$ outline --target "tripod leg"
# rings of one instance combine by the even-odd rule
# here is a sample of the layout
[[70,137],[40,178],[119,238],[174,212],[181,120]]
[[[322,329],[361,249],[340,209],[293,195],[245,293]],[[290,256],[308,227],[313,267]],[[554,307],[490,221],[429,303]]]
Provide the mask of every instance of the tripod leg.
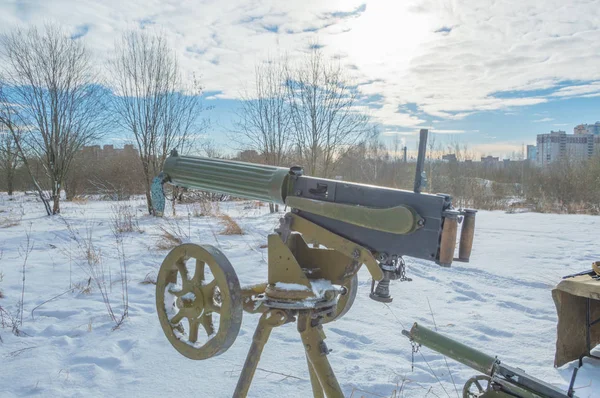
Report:
[[323,389],[316,374],[308,356],[307,354],[306,356],[309,373],[311,383],[313,392],[313,397],[316,398],[324,398],[323,391]]
[[253,341],[249,351],[234,393],[233,397],[238,398],[245,398],[247,395],[261,355],[267,341],[273,328],[284,324],[288,318],[285,312],[278,310],[270,310],[262,314],[253,337]]
[[323,340],[325,336],[321,325],[313,326],[311,324],[310,312],[306,312],[299,315],[298,324],[298,328],[303,342],[307,357],[311,365],[327,398],[344,398],[343,393],[327,358],[328,350]]

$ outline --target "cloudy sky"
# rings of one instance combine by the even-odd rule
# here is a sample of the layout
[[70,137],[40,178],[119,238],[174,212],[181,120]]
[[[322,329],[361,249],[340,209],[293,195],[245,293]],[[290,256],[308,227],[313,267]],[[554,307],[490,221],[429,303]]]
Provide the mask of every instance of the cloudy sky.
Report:
[[260,1],[222,0],[218,1],[152,0],[1,0],[0,5],[0,25],[4,28],[55,21],[65,26],[76,38],[85,40],[100,64],[105,61],[122,32],[129,29],[146,29],[163,32],[169,39],[187,73],[198,73],[206,90],[205,105],[214,106],[208,113],[212,122],[211,135],[218,143],[224,143],[241,92],[251,88],[255,64],[285,54],[292,59],[306,52],[310,43],[319,42],[328,55],[339,58],[360,88],[364,109],[380,127],[383,139],[390,140],[397,134],[413,147],[418,128],[429,128],[443,139],[468,143],[471,148],[485,154],[505,155],[535,141],[536,134],[558,129],[571,131],[577,123],[600,121],[600,0],[423,0],[272,0]]

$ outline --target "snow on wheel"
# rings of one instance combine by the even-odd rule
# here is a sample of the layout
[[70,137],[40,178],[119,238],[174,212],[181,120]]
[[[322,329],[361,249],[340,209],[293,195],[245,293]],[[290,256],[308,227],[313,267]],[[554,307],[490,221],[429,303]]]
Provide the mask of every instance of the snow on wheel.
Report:
[[206,359],[222,354],[233,344],[241,327],[242,315],[242,299],[239,281],[233,267],[221,251],[211,245],[182,244],[173,249],[165,258],[159,270],[156,286],[156,303],[159,320],[166,337],[176,350],[188,358],[198,360]]

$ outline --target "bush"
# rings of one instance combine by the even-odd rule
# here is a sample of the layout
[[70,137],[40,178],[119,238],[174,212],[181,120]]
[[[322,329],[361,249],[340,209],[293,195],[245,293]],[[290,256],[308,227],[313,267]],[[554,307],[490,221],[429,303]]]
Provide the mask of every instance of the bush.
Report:
[[242,235],[243,232],[239,224],[228,215],[222,214],[218,216],[224,228],[219,234],[226,235]]
[[159,227],[161,234],[155,244],[156,248],[160,250],[170,250],[179,245],[185,242],[189,242],[190,238],[189,233],[189,228],[187,232],[182,228],[179,222],[175,221],[165,220],[164,224]]
[[112,214],[111,220],[113,233],[134,232],[142,233],[144,231],[140,228],[135,210],[131,205],[120,204],[111,206]]

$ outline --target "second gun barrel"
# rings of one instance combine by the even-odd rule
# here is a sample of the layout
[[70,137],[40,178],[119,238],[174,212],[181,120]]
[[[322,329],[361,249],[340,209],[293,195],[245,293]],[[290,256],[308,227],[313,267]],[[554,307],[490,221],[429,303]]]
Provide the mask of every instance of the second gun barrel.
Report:
[[415,323],[409,333],[403,333],[415,342],[425,346],[457,361],[481,373],[488,375],[492,374],[493,368],[497,361],[497,359],[491,356],[442,335],[434,331]]

